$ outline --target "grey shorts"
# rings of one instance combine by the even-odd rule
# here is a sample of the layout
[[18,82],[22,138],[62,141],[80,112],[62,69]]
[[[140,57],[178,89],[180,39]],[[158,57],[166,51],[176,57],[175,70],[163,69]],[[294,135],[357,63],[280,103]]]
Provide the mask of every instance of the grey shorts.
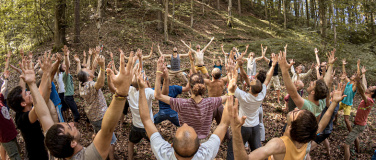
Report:
[[17,142],[17,138],[14,138],[14,139],[6,143],[1,143],[1,144],[4,148],[6,152],[11,160],[21,160],[20,154],[19,151],[19,146]]
[[359,135],[361,133],[365,130],[366,126],[354,125],[351,132],[349,134],[346,138],[345,143],[345,144],[350,145],[352,144]]
[[[92,125],[95,133],[98,133],[101,128],[102,122],[102,120],[98,120],[100,121],[90,121],[90,122]],[[113,133],[111,141],[111,144],[114,144],[117,140],[117,139],[114,133]]]

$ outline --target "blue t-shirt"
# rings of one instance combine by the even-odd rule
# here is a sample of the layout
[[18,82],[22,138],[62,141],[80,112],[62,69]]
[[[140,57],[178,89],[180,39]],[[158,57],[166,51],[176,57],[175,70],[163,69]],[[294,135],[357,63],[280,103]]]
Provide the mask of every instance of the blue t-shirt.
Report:
[[[175,98],[180,94],[182,93],[182,86],[174,85],[173,86],[169,86],[169,92],[168,96],[174,98]],[[162,111],[166,111],[170,110],[175,112],[175,111],[171,109],[170,105],[167,104],[161,101],[159,101],[159,109],[160,113]]]
[[222,67],[222,65],[216,66],[218,65],[214,65],[214,68],[218,68],[218,69],[222,70],[223,65]]
[[[330,134],[333,129],[333,121],[339,109],[339,104],[337,104],[336,108],[334,110],[330,120],[328,124],[325,129],[324,128],[323,134]],[[328,107],[325,107],[321,113],[320,122],[322,118],[325,113],[328,109]]]
[[356,89],[355,92],[354,92],[352,88],[353,88],[353,84],[349,84],[351,83],[349,81],[346,85],[344,92],[344,95],[347,95],[341,102],[349,106],[352,106],[353,104],[353,100],[356,93]]
[[51,100],[54,104],[56,106],[61,103],[61,101],[59,97],[58,93],[56,89],[56,87],[54,83],[55,82],[51,82],[51,87],[52,85],[51,89],[50,98]]

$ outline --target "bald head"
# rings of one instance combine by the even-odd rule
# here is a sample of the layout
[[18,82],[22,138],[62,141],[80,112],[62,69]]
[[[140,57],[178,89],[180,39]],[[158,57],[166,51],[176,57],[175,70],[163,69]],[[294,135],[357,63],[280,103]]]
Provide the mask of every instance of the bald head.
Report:
[[220,69],[218,68],[214,68],[212,71],[212,75],[214,79],[218,79],[221,77],[221,73],[222,74]]
[[198,137],[194,129],[186,124],[185,124],[177,130],[175,136],[173,140],[173,147],[175,151],[176,154],[181,157],[186,158],[193,157],[199,148],[200,145]]

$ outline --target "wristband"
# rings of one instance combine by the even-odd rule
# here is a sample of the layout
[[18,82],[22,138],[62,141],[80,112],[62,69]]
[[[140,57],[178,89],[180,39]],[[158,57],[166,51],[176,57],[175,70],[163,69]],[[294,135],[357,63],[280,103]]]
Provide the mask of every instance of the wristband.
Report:
[[234,93],[230,93],[229,91],[228,95],[230,96],[234,95]]
[[104,72],[105,72],[104,68],[103,70],[101,66],[100,69],[100,70]]
[[156,71],[156,73],[162,73],[163,75],[163,72],[161,71]]
[[328,64],[329,66],[333,66],[333,64]]
[[115,93],[113,96],[113,98],[115,98],[119,100],[125,100],[127,96],[123,96],[118,94],[119,93]]

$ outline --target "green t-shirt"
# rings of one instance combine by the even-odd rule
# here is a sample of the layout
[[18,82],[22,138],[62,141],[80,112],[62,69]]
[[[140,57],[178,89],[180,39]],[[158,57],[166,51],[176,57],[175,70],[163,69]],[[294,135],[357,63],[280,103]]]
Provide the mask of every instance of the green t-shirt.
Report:
[[326,106],[326,100],[324,99],[319,100],[319,106],[318,106],[314,103],[310,101],[305,99],[304,102],[303,107],[300,109],[306,109],[310,111],[317,117],[322,111]]
[[65,71],[63,75],[63,80],[65,88],[65,91],[64,96],[73,96],[74,94],[74,86],[71,74],[69,74],[67,75]]

